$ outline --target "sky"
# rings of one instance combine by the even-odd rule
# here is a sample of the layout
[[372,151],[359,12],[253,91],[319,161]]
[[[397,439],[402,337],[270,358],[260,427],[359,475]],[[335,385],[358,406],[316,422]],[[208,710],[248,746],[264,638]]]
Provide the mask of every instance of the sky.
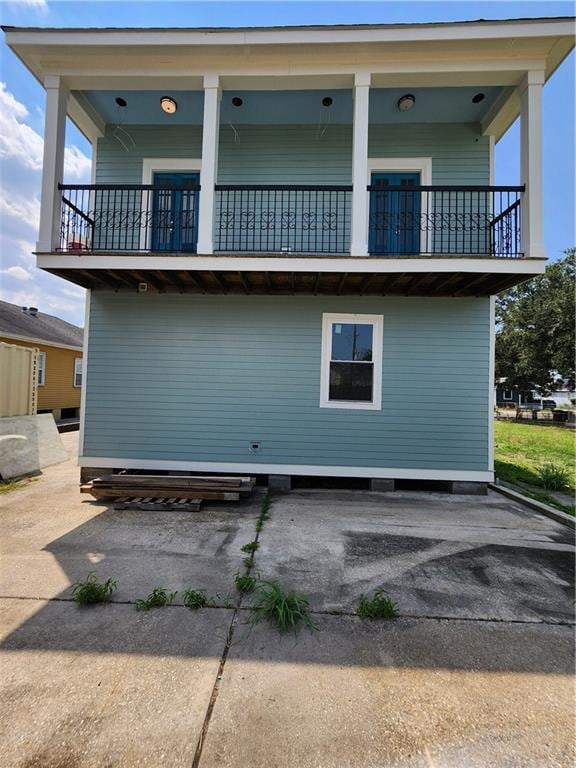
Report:
[[[224,2],[195,2],[188,0],[177,2],[84,2],[76,0],[0,0],[0,23],[5,25],[58,27],[111,26],[265,26],[299,24],[376,23],[473,20],[575,15],[575,3],[534,0],[465,2],[449,1],[358,2],[341,0],[278,2],[273,0]],[[37,238],[43,143],[45,95],[42,88],[8,48],[1,35],[0,48],[0,299],[22,305],[33,306],[82,326],[84,315],[84,290],[35,268],[33,252]],[[573,51],[544,88],[543,105],[544,222],[547,251],[551,260],[559,259],[565,249],[576,244],[574,224],[575,196],[575,56]],[[65,181],[69,183],[87,183],[90,179],[91,146],[68,120],[66,136]],[[496,146],[495,183],[499,185],[519,184],[519,128],[518,120]]]

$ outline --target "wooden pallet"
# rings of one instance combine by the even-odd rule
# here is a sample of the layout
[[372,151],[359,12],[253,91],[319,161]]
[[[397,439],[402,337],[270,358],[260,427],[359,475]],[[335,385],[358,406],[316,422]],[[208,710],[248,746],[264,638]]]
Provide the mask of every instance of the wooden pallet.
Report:
[[89,493],[95,498],[171,498],[179,500],[201,500],[236,501],[252,492],[256,479],[248,477],[186,476],[143,475],[123,473],[96,478],[80,487],[81,493]]
[[196,512],[200,511],[202,503],[202,499],[179,499],[172,497],[168,498],[160,497],[120,497],[115,500],[114,505],[114,510],[122,510],[135,509],[149,511],[175,511]]

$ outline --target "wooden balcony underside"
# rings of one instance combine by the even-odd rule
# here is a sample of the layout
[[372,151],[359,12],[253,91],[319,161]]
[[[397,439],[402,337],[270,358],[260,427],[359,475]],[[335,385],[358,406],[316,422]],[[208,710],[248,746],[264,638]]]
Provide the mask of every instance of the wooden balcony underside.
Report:
[[380,273],[244,271],[179,270],[109,269],[82,269],[74,268],[44,268],[49,272],[85,288],[96,290],[135,291],[141,283],[146,283],[148,292],[209,294],[348,295],[450,296],[485,296],[495,294],[533,277],[525,274],[466,272],[416,272]]

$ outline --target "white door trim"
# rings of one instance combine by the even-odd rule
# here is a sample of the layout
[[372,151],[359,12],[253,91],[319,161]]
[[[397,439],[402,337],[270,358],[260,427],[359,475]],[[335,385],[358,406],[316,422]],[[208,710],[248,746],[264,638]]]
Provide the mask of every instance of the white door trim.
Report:
[[[392,157],[390,158],[369,158],[368,165],[369,182],[371,185],[371,175],[375,172],[420,172],[420,184],[423,186],[428,186],[432,184],[432,158],[428,157],[423,157],[401,158]],[[425,195],[421,208],[421,212],[424,216],[428,216],[429,202],[429,195]],[[420,252],[423,253],[426,249],[426,235],[425,231],[421,231],[420,236]],[[430,247],[432,250],[432,237],[430,237]],[[369,218],[366,225],[369,229]],[[369,216],[369,210],[370,206],[368,206],[368,218]]]

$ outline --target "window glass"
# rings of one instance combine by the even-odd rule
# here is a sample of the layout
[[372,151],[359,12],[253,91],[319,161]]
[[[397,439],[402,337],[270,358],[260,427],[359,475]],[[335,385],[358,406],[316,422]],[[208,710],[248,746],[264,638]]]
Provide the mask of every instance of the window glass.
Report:
[[45,371],[46,367],[45,360],[45,352],[39,352],[38,359],[38,385],[45,385]]
[[332,323],[332,350],[331,359],[343,361],[372,361],[373,341],[373,328],[372,324],[362,324]]
[[75,359],[74,374],[74,386],[81,387],[82,383],[82,359],[80,358]]
[[331,362],[330,367],[329,392],[329,399],[337,401],[350,401],[371,402],[373,398],[373,363],[337,362]]

